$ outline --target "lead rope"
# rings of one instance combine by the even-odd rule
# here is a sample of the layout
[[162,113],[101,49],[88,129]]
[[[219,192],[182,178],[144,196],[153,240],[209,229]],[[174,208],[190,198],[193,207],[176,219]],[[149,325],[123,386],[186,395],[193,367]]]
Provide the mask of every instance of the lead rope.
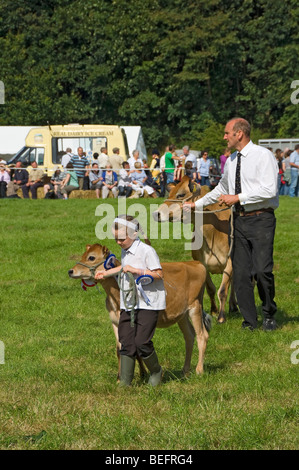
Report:
[[[129,272],[123,274],[123,269],[122,267],[117,276],[117,280],[118,286],[123,295],[123,298],[125,309],[131,311],[130,316],[130,323],[131,327],[134,327],[135,315],[135,308],[137,304],[137,290],[135,280],[133,274]],[[124,282],[125,274],[127,274],[129,279],[129,288],[127,289],[124,288]],[[115,274],[105,274],[105,278],[111,277],[115,277]],[[130,296],[130,301],[129,299]]]

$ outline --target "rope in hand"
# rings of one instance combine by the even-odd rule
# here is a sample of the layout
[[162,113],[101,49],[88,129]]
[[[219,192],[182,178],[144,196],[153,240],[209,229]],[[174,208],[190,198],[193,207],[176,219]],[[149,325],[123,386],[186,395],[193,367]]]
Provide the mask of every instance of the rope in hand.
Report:
[[[135,307],[137,303],[137,289],[135,281],[133,274],[129,272],[123,274],[123,267],[118,274],[118,286],[123,295],[123,299],[126,310],[131,310],[130,319],[130,323],[131,327],[134,327],[135,313]],[[124,274],[127,274],[129,278],[129,288],[127,289],[124,288],[124,278],[125,278]],[[129,299],[130,296],[130,301]],[[131,308],[130,306],[131,303]]]

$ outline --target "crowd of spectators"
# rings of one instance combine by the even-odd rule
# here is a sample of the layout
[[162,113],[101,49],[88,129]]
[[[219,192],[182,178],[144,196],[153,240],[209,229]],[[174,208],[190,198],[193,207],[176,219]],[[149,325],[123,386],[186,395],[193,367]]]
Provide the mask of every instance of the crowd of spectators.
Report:
[[[146,159],[142,159],[138,150],[134,150],[131,157],[125,162],[121,155],[118,148],[114,148],[110,157],[107,153],[107,149],[103,147],[100,154],[94,153],[90,162],[81,146],[77,149],[77,153],[73,154],[71,149],[67,148],[62,158],[61,163],[62,168],[55,168],[54,172],[49,181],[45,184],[43,170],[38,167],[37,163],[33,162],[29,171],[22,167],[22,162],[17,162],[14,169],[8,168],[4,160],[0,161],[0,198],[18,198],[18,189],[21,189],[24,198],[37,198],[37,188],[43,187],[45,198],[53,198],[68,199],[71,192],[75,190],[94,190],[97,198],[117,197],[136,198],[143,197],[146,192],[149,197],[165,197],[169,183],[179,183],[184,175],[190,176],[191,186],[195,184],[206,185],[212,188],[216,185],[223,174],[226,160],[231,154],[229,149],[225,149],[220,157],[211,159],[207,150],[202,151],[199,156],[194,154],[186,144],[181,151],[177,151],[175,146],[172,144],[167,146],[163,155],[157,149],[153,149],[151,161],[149,166]],[[279,195],[298,196],[299,176],[299,145],[296,145],[294,150],[276,150],[274,154],[278,163],[279,175]]]

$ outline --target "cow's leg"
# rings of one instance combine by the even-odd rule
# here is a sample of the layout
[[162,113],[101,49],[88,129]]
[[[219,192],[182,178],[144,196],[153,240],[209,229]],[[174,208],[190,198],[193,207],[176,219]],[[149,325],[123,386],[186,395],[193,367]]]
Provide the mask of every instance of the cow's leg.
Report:
[[229,302],[229,312],[232,313],[237,312],[239,311],[237,302],[235,293],[234,286],[233,278],[232,277],[231,284],[231,288]]
[[217,294],[218,296],[220,308],[219,310],[218,321],[219,323],[223,323],[226,321],[225,312],[225,306],[227,298],[229,286],[230,286],[230,277],[224,272],[222,277],[222,281],[219,289]]
[[112,325],[116,340],[116,353],[118,361],[118,367],[117,382],[119,382],[120,378],[120,348],[121,346],[119,342],[118,335],[118,327],[114,324],[112,322]]
[[203,324],[203,314],[201,302],[197,301],[190,307],[189,314],[195,331],[198,347],[198,354],[199,352],[198,362],[196,368],[196,374],[203,374],[204,364],[204,357],[208,339],[209,335],[206,329]]
[[187,315],[185,315],[178,323],[178,325],[182,332],[184,337],[185,343],[185,361],[183,369],[183,374],[186,375],[190,372],[191,360],[195,334],[194,328],[193,328]]
[[211,304],[211,308],[210,311],[212,315],[214,314],[218,314],[218,309],[215,300],[216,290],[215,285],[214,285],[210,276],[209,272],[207,272],[206,277],[206,286],[207,292],[209,296]]

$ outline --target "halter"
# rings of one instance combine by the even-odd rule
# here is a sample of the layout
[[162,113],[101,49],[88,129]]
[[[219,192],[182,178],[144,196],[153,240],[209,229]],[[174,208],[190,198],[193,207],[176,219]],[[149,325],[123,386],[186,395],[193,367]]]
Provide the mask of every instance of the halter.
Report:
[[95,277],[95,272],[97,268],[98,267],[103,264],[105,263],[106,259],[102,261],[101,262],[96,264],[97,265],[90,266],[85,264],[81,262],[76,263],[79,265],[85,266],[84,267],[88,268],[93,278]]
[[115,255],[114,255],[109,252],[108,256],[105,259],[98,263],[94,265],[90,266],[81,262],[76,263],[79,265],[85,266],[84,267],[88,268],[93,278],[95,277],[95,272],[98,267],[103,264],[106,265],[110,258],[113,257],[115,258]]

